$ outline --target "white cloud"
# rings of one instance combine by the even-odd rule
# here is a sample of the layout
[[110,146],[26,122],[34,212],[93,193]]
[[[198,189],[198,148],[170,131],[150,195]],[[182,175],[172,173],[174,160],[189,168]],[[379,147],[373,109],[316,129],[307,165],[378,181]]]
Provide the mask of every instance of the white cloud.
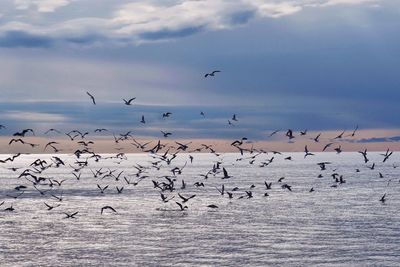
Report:
[[28,9],[34,7],[39,12],[53,12],[57,9],[66,5],[70,4],[71,0],[14,0],[15,5],[16,9],[23,10]]
[[382,0],[287,0],[283,1],[277,0],[182,0],[160,1],[128,1],[117,4],[109,2],[104,3],[91,0],[87,0],[83,2],[71,0],[13,0],[17,9],[26,10],[36,9],[39,13],[48,12],[62,12],[57,9],[67,5],[102,5],[107,7],[108,14],[92,12],[67,14],[64,12],[60,17],[49,19],[45,16],[39,16],[31,19],[26,15],[23,20],[17,15],[0,26],[0,35],[10,31],[17,31],[44,36],[50,39],[73,42],[78,44],[109,40],[117,42],[139,43],[145,41],[155,41],[173,39],[197,33],[203,31],[213,31],[235,27],[254,18],[277,18],[292,15],[301,11],[305,8],[326,8],[337,5],[350,5],[373,4],[378,3]]
[[6,111],[3,115],[0,116],[3,119],[7,119],[21,121],[25,121],[46,122],[64,122],[68,120],[68,117],[64,116],[65,115],[47,113],[35,112],[10,111]]

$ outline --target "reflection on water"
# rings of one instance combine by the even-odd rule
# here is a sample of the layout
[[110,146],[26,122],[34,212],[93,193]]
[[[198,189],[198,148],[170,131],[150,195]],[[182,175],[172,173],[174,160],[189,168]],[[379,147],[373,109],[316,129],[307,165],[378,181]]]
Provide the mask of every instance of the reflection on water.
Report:
[[[14,172],[8,169],[12,166],[25,168],[37,158],[50,159],[51,155],[27,155],[0,166],[0,202],[5,201],[0,210],[12,206],[16,208],[14,212],[0,211],[0,266],[177,266],[308,266],[313,265],[336,266],[398,266],[400,259],[400,225],[399,168],[392,168],[400,159],[396,154],[387,163],[382,163],[382,157],[377,153],[369,155],[371,162],[376,162],[376,170],[371,170],[364,164],[360,155],[355,153],[321,154],[303,160],[303,153],[291,153],[294,160],[290,162],[277,156],[272,164],[261,169],[258,164],[270,156],[259,156],[251,166],[248,160],[236,161],[238,154],[225,154],[220,157],[232,178],[221,180],[222,174],[212,175],[206,180],[199,176],[210,170],[218,158],[209,154],[198,154],[176,179],[176,191],[163,193],[169,198],[175,197],[166,204],[161,201],[159,190],[154,188],[151,180],[166,181],[161,175],[171,175],[170,170],[176,166],[182,167],[189,155],[181,155],[169,166],[163,166],[159,171],[153,168],[147,170],[141,175],[148,175],[136,185],[128,185],[123,176],[133,183],[138,181],[134,165],[150,166],[152,158],[147,155],[128,155],[128,161],[112,159],[97,162],[89,161],[89,166],[83,169],[79,181],[71,173],[75,157],[62,155],[67,167],[51,168],[43,172],[41,176],[61,181],[66,179],[61,186],[37,186],[41,190],[50,190],[41,195],[25,178],[17,178],[23,169]],[[91,170],[99,169],[124,171],[118,182],[113,176],[102,179],[94,178]],[[195,194],[194,198],[185,203],[188,207],[187,211],[181,212],[174,201],[181,201],[177,193],[187,196]],[[341,174],[347,182],[331,188],[335,183],[330,175],[335,172]],[[19,185],[29,186],[26,192],[17,199],[8,197],[18,195],[14,188]],[[222,197],[216,188],[220,188],[223,183],[226,191],[233,192],[233,199],[229,199],[226,193]],[[64,219],[64,212],[72,213],[79,210],[76,219]],[[326,171],[321,171],[316,162],[330,161]],[[117,213],[107,210],[101,216],[100,209],[107,204],[116,209]],[[292,192],[280,187],[283,182],[292,186]],[[238,198],[246,195],[245,190],[253,192],[253,198]],[[272,182],[272,189],[267,191],[263,181]],[[48,211],[44,203],[60,206]],[[109,187],[101,194],[96,184]],[[378,200],[387,193],[387,201],[384,205]],[[180,189],[182,178],[187,183],[186,189]],[[121,195],[117,193],[116,187],[125,186]],[[196,181],[204,182],[204,187],[193,186]],[[218,205],[218,209],[207,208],[211,204]],[[286,177],[281,184],[276,181],[281,177]],[[61,202],[50,194],[62,198]],[[379,179],[379,171],[385,177]],[[239,191],[231,191],[235,187],[239,187]]]

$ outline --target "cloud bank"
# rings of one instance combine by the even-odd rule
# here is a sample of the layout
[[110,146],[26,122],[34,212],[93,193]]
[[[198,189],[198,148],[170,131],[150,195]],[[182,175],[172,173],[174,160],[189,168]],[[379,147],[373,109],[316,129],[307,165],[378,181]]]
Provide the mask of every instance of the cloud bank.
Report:
[[[152,42],[169,40],[209,31],[216,31],[230,29],[245,24],[254,19],[278,18],[291,15],[309,8],[325,8],[338,5],[377,5],[382,0],[288,0],[284,1],[274,0],[242,0],[232,1],[228,0],[154,1],[110,1],[88,0],[79,1],[71,0],[5,0],[0,6],[8,9],[0,21],[0,47],[12,47],[25,46],[29,47],[48,46],[57,43],[71,43],[79,45],[85,44],[89,45],[108,42],[120,44],[139,44],[145,42]],[[95,6],[101,6],[101,11],[97,10]]]

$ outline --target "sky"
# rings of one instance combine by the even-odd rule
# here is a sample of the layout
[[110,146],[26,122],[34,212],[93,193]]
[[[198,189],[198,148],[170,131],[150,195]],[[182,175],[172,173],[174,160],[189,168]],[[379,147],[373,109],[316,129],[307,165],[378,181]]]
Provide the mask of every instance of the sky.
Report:
[[[99,128],[107,128],[115,132],[132,131],[139,136],[160,137],[160,130],[173,132],[174,137],[189,138],[237,138],[241,136],[262,140],[273,130],[284,129],[323,131],[352,131],[356,125],[365,130],[372,129],[395,130],[400,128],[400,76],[398,72],[400,68],[400,1],[386,0],[202,0],[184,1],[170,0],[138,1],[116,0],[1,0],[0,6],[0,123],[8,128],[0,130],[0,135],[9,135],[23,128],[34,128],[39,135],[51,127],[66,131],[78,128],[84,131]],[[122,100],[136,97],[132,106],[125,106]],[[204,78],[204,74],[214,70],[221,70],[213,77]],[[97,105],[91,104],[87,91],[96,97]],[[238,119],[233,125],[227,125],[234,113]],[[162,119],[163,112],[172,112],[171,118]],[[143,114],[146,120],[144,125],[139,122]],[[376,141],[388,139],[381,136]],[[397,135],[388,137],[398,140]]]

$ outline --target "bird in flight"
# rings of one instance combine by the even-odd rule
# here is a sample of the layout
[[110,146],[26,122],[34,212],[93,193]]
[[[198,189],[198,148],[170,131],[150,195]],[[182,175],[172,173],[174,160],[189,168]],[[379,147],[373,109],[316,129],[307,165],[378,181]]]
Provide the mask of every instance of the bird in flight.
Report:
[[222,71],[216,70],[212,71],[211,73],[207,73],[203,76],[206,78],[209,76],[215,76],[215,74],[220,72]]
[[87,94],[91,99],[94,105],[96,105],[96,102],[94,96],[92,95],[88,92],[86,92]]
[[137,98],[135,97],[133,98],[132,98],[128,100],[123,99],[123,100],[126,106],[127,105],[132,105],[131,102]]
[[114,213],[118,212],[112,207],[110,206],[105,206],[101,208],[101,214],[103,214],[104,210],[107,210],[108,209],[114,212]]
[[145,120],[144,115],[142,115],[140,123],[146,124],[144,123],[146,123]]

